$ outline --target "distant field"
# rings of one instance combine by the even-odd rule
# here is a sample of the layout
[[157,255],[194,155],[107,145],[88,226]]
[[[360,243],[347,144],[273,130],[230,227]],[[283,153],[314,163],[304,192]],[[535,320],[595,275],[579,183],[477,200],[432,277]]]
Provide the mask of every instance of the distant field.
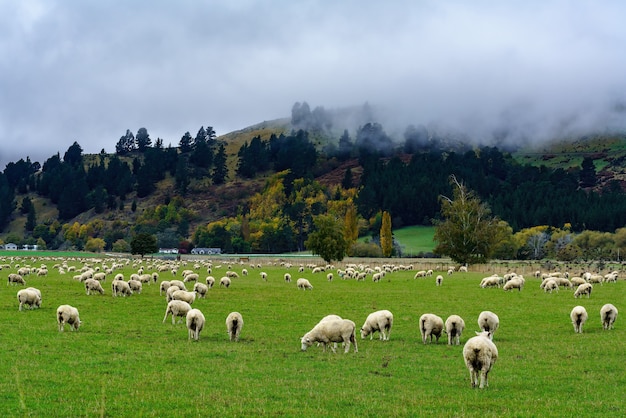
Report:
[[435,246],[433,239],[434,233],[434,227],[418,226],[411,226],[393,230],[394,237],[400,244],[403,248],[403,254],[408,257],[415,256],[422,253],[432,252]]
[[[232,269],[240,274],[229,289],[216,287],[192,305],[202,311],[208,321],[199,342],[189,342],[184,324],[162,323],[166,304],[157,284],[144,285],[143,292],[124,299],[111,297],[111,275],[104,281],[105,295],[87,296],[81,283],[51,267],[63,259],[25,257],[13,260],[2,256],[0,276],[4,281],[16,266],[48,264],[48,277],[26,276],[27,285],[39,288],[43,294],[42,308],[19,312],[16,294],[20,286],[0,286],[0,323],[3,342],[0,346],[0,368],[1,416],[218,416],[222,417],[259,416],[318,417],[322,416],[397,417],[502,417],[625,416],[623,363],[624,319],[619,316],[614,330],[602,331],[598,310],[607,301],[621,309],[626,296],[626,281],[595,286],[591,298],[575,299],[570,289],[551,294],[542,292],[528,265],[520,267],[528,280],[523,291],[505,292],[498,288],[482,289],[477,285],[483,276],[511,268],[482,266],[480,272],[445,274],[442,287],[435,286],[435,278],[414,279],[415,270],[426,267],[421,260],[396,260],[414,264],[414,270],[389,272],[381,282],[341,280],[335,270],[335,280],[327,281],[325,273],[313,274],[310,267],[300,274],[297,266],[320,259],[294,259],[292,268],[279,265],[276,258],[252,259],[253,265],[232,264]],[[437,344],[422,344],[417,319],[424,313],[435,313],[444,319],[451,314],[461,315],[467,323],[461,344],[475,334],[477,316],[483,309],[498,313],[501,325],[494,338],[500,354],[485,390],[471,389],[460,346],[448,346],[445,334]],[[323,353],[321,346],[300,351],[300,337],[324,316],[332,313],[353,320],[359,329],[369,313],[386,308],[395,315],[389,342],[358,338],[358,352]],[[101,270],[117,261],[125,262],[114,271],[128,277],[142,266],[146,272],[155,271],[158,262],[99,259],[68,259],[67,264],[79,270],[85,263]],[[54,312],[61,303],[78,307],[83,324],[78,332],[58,332]],[[230,311],[241,311],[245,322],[240,343],[228,342],[224,321]],[[568,315],[575,305],[584,305],[590,314],[583,334],[575,334]],[[283,279],[284,272],[309,279],[315,288],[305,292]],[[183,269],[196,270],[203,279],[208,275],[206,259],[178,265],[178,279]],[[227,272],[229,259],[215,259],[211,274],[218,279]],[[352,261],[376,267],[391,260]],[[173,278],[171,271],[161,272],[159,281]],[[268,272],[268,281],[261,280],[260,271]]]

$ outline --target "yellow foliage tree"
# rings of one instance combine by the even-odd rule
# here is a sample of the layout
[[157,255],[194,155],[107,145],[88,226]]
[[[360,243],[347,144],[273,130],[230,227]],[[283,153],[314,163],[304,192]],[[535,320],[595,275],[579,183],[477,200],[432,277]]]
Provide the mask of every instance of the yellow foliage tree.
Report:
[[392,253],[393,247],[393,239],[392,234],[391,219],[390,214],[385,210],[382,215],[382,220],[380,232],[380,243],[382,251],[384,257],[390,257]]

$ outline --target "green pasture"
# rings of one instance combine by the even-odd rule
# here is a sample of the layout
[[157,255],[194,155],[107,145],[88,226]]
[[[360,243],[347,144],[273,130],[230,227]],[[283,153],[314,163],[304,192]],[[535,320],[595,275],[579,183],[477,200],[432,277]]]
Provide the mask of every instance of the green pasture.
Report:
[[433,241],[434,231],[434,227],[418,226],[410,226],[392,230],[394,238],[402,248],[403,253],[407,256],[416,256],[420,253],[425,253],[432,252],[435,246],[435,242]]
[[[230,289],[214,287],[207,298],[194,302],[208,320],[198,342],[189,342],[185,324],[162,323],[166,304],[157,284],[145,285],[142,293],[126,298],[112,298],[109,276],[104,284],[106,294],[86,296],[83,285],[72,278],[73,273],[60,274],[51,267],[61,260],[29,257],[17,260],[21,265],[49,265],[48,277],[26,276],[27,285],[39,288],[43,294],[42,308],[19,312],[16,294],[20,287],[6,285],[6,276],[16,269],[16,260],[3,259],[0,274],[5,283],[0,286],[0,373],[0,416],[67,417],[97,416],[202,417],[283,416],[290,417],[355,416],[364,417],[466,417],[528,416],[532,417],[599,416],[615,417],[626,415],[625,331],[624,318],[618,317],[614,331],[603,331],[598,310],[609,302],[625,311],[626,282],[594,286],[591,298],[575,299],[569,289],[548,295],[539,289],[539,281],[524,271],[527,281],[523,291],[507,293],[500,289],[481,289],[477,283],[491,271],[445,274],[442,287],[435,286],[435,277],[413,279],[421,261],[413,259],[415,270],[389,273],[381,282],[345,280],[326,281],[326,273],[298,273],[297,265],[286,269],[271,259],[252,259],[255,266],[235,264],[233,270],[249,269],[249,275],[234,279]],[[453,313],[463,316],[467,326],[461,345],[477,330],[476,318],[483,309],[499,314],[501,325],[494,338],[500,354],[484,390],[472,389],[460,346],[448,346],[445,334],[437,344],[421,344],[417,322],[422,313],[435,313],[444,319]],[[395,320],[389,342],[358,338],[358,352],[322,352],[321,346],[300,351],[300,337],[328,313],[351,319],[360,327],[369,313],[382,309],[392,310]],[[59,304],[70,304],[78,308],[83,324],[78,332],[58,332],[54,313]],[[224,320],[230,311],[241,311],[245,322],[240,343],[228,342]],[[568,313],[578,304],[585,306],[590,315],[583,334],[575,334]],[[215,260],[212,274],[217,280],[227,272],[227,260]],[[315,288],[311,291],[297,290],[295,280],[299,277],[307,277]],[[128,277],[140,267],[136,261],[117,271]],[[113,260],[89,260],[92,266],[112,265]],[[154,271],[155,261],[143,260],[146,272]],[[290,271],[294,282],[284,283],[283,273]],[[84,261],[73,258],[67,263],[80,268]],[[162,272],[159,280],[173,279],[171,272]],[[260,279],[260,270],[269,273],[267,282]],[[192,261],[178,269],[195,268]],[[205,267],[198,269],[202,278],[207,276]]]

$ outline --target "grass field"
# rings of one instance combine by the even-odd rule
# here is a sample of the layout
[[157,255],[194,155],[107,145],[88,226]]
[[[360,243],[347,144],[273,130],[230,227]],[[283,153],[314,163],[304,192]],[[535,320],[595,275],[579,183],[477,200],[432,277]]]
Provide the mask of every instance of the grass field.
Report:
[[395,229],[393,232],[394,239],[402,246],[403,254],[409,257],[416,256],[420,253],[427,253],[432,252],[435,246],[435,242],[433,241],[434,231],[434,227],[418,226],[412,226]]
[[[166,304],[157,284],[145,285],[142,293],[126,298],[112,298],[109,277],[104,284],[106,294],[87,296],[81,283],[72,279],[72,273],[61,275],[51,267],[60,260],[28,258],[19,260],[20,264],[49,265],[49,277],[26,276],[27,285],[39,288],[43,294],[42,308],[19,312],[16,297],[19,286],[2,285],[0,293],[0,373],[0,416],[153,416],[282,416],[449,417],[556,416],[625,416],[626,375],[624,371],[625,328],[619,316],[614,330],[602,331],[598,310],[605,303],[612,303],[622,310],[626,294],[626,282],[594,286],[591,298],[575,299],[569,289],[548,295],[539,289],[539,280],[531,278],[528,271],[525,290],[507,293],[499,289],[482,289],[477,285],[487,271],[444,275],[443,286],[436,288],[434,278],[413,279],[415,271],[390,272],[380,283],[336,279],[328,283],[324,274],[302,273],[259,260],[270,277],[266,283],[260,279],[259,268],[237,265],[233,269],[249,268],[250,276],[234,279],[231,289],[212,288],[208,297],[193,304],[203,312],[208,322],[198,342],[189,342],[185,325],[162,322]],[[369,313],[384,308],[394,312],[395,323],[388,342],[358,338],[358,352],[332,354],[314,346],[302,353],[299,338],[327,314],[334,313],[353,320],[360,327]],[[502,325],[493,338],[501,354],[490,375],[488,389],[471,389],[461,347],[477,328],[476,319],[483,309],[498,313]],[[429,312],[443,317],[460,314],[468,325],[459,346],[448,346],[444,335],[437,344],[422,345],[417,324],[421,314]],[[58,332],[55,320],[56,306],[68,303],[78,308],[83,324],[78,332]],[[224,321],[230,311],[241,311],[245,322],[240,343],[228,342]],[[575,334],[568,315],[572,308],[580,303],[590,314],[583,334]],[[312,291],[296,290],[295,278],[307,277],[315,287]],[[0,276],[4,280],[16,267],[6,258]],[[213,267],[212,275],[219,279],[227,270],[225,262]],[[140,266],[129,264],[119,271],[127,278]],[[287,284],[281,278],[288,270],[295,280]],[[68,264],[81,267],[83,262],[71,258]],[[156,267],[146,260],[143,264],[147,272]],[[161,273],[160,281],[172,278],[170,272]]]

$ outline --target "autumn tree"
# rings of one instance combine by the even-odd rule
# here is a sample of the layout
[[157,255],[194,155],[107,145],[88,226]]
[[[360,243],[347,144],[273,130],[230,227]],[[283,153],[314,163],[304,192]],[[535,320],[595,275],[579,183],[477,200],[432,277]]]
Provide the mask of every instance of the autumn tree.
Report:
[[384,211],[382,215],[382,222],[380,230],[380,243],[382,251],[384,257],[389,257],[392,255],[393,247],[393,241],[391,223],[391,218],[388,212]]
[[456,262],[467,264],[483,263],[491,258],[496,246],[501,226],[499,219],[492,216],[489,207],[484,203],[472,192],[468,190],[464,184],[459,182],[453,174],[450,178],[450,183],[453,189],[453,198],[440,196],[442,220],[435,223],[434,241],[437,243],[434,252],[438,254],[448,256]]
[[348,244],[343,232],[344,231],[343,222],[335,217],[330,215],[320,215],[314,218],[315,231],[309,234],[308,238],[305,242],[306,248],[318,255],[328,263],[334,261],[341,261],[346,255]]

